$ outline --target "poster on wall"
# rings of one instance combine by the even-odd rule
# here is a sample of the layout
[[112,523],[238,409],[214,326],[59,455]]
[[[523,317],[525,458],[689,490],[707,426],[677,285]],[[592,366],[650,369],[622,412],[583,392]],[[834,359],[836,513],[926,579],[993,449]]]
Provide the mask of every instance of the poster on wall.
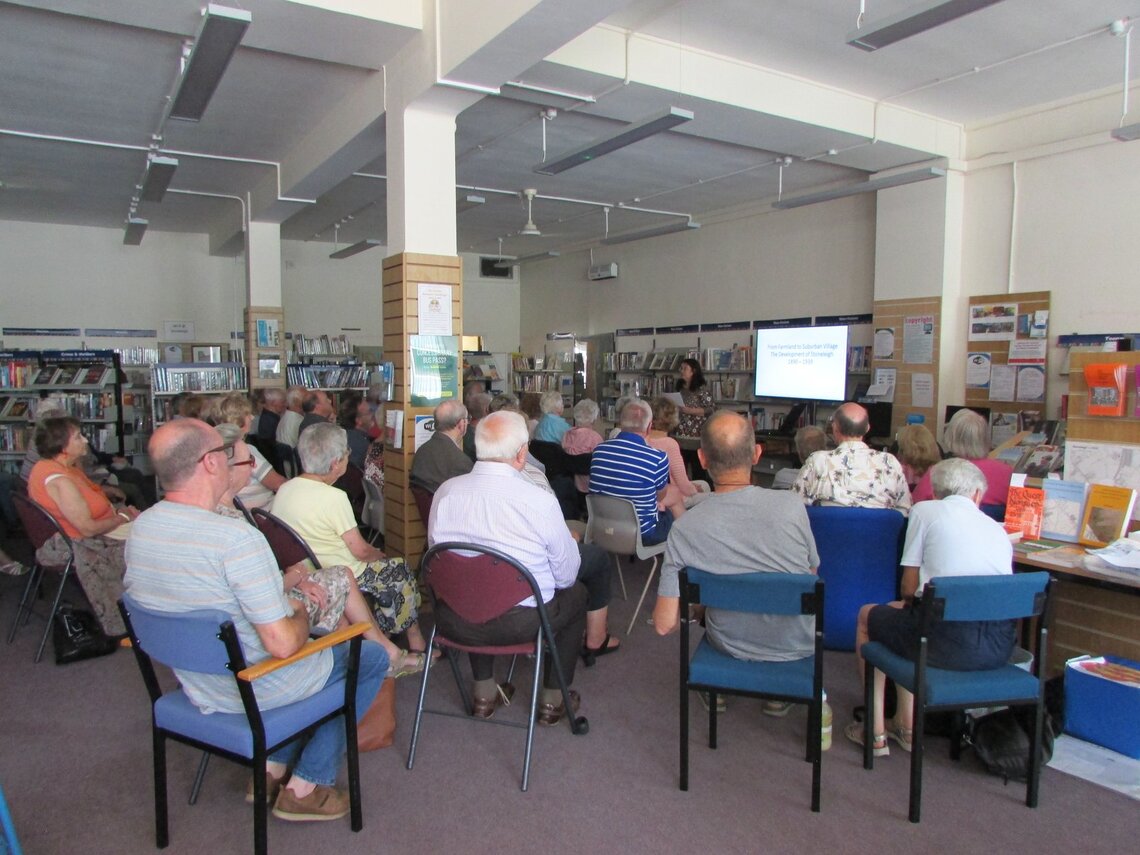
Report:
[[257,347],[280,347],[279,324],[277,319],[256,319],[257,343]]
[[934,379],[932,373],[912,373],[911,378],[911,399],[912,406],[922,408],[932,408],[934,404]]
[[415,415],[414,426],[414,450],[418,451],[423,445],[429,441],[434,434],[435,430],[434,416],[425,414]]
[[176,341],[192,341],[195,337],[195,325],[193,321],[163,321],[163,338],[167,340]]
[[966,388],[984,389],[989,387],[990,382],[992,359],[990,353],[980,352],[970,352],[967,357],[966,372]]
[[1016,374],[1016,366],[1002,365],[992,365],[991,374],[989,401],[1014,401]]
[[1017,370],[1017,389],[1016,400],[1020,402],[1045,402],[1045,372],[1041,366],[1019,366]]
[[446,284],[428,283],[418,283],[418,330],[421,335],[450,336],[453,334],[452,317],[452,286]]
[[904,318],[904,346],[903,359],[905,363],[914,364],[932,364],[933,357],[934,319],[932,315],[923,315]]
[[1008,364],[1030,364],[1043,365],[1046,360],[1047,341],[1043,339],[1030,339],[1011,340],[1009,347]]
[[415,335],[409,337],[411,405],[415,407],[434,407],[445,400],[454,400],[459,398],[459,369],[458,336]]
[[998,304],[978,304],[969,307],[969,341],[998,340],[1013,341],[1016,337],[1018,307],[1016,303],[1000,303]]
[[895,332],[894,328],[888,327],[880,327],[875,330],[873,345],[873,358],[879,360],[886,360],[894,358],[895,345]]

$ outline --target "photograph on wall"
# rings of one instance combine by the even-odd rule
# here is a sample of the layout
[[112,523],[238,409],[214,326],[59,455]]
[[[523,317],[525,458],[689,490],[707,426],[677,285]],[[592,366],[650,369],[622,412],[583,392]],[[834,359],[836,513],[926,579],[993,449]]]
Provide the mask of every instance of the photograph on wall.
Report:
[[259,355],[258,361],[258,378],[263,380],[270,379],[281,379],[281,360],[279,357]]
[[1015,340],[1016,334],[1018,307],[1016,303],[975,304],[969,307],[969,341],[995,340]]
[[446,400],[456,400],[459,396],[459,385],[460,367],[457,336],[438,336],[416,335],[409,337],[411,405],[415,407],[433,407]]

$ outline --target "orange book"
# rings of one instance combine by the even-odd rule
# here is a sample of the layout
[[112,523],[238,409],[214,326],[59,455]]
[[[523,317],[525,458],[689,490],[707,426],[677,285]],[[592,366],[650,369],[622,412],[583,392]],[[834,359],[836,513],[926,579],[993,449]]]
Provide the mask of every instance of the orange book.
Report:
[[1035,540],[1040,538],[1044,514],[1045,494],[1042,489],[1031,487],[1011,485],[1009,489],[1004,520],[1004,526],[1007,532],[1014,533],[1020,532],[1023,540]]
[[1088,388],[1088,404],[1087,411],[1089,416],[1123,416],[1125,407],[1125,385],[1128,367],[1122,363],[1098,363],[1086,365],[1084,369],[1086,384]]
[[1103,547],[1115,540],[1125,536],[1136,499],[1136,491],[1126,487],[1098,484],[1094,484],[1090,487],[1081,526],[1080,543],[1088,546]]

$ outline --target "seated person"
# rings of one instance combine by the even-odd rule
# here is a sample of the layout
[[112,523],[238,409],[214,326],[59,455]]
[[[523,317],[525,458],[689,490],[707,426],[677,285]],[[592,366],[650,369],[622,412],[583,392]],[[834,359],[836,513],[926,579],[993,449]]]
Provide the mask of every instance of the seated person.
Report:
[[[76,576],[104,632],[111,636],[124,635],[125,629],[116,604],[123,591],[124,545],[131,523],[139,514],[133,507],[116,507],[84,473],[81,463],[89,451],[88,439],[80,431],[80,422],[70,415],[44,418],[37,426],[34,439],[40,459],[32,468],[28,484],[28,495],[50,514],[74,543]],[[37,551],[37,560],[46,565],[62,566],[69,559],[67,544],[57,533]]]
[[[987,505],[1005,505],[1007,501],[1009,484],[1014,469],[1006,462],[988,457],[990,450],[990,435],[987,420],[971,409],[957,410],[946,425],[943,435],[943,442],[948,456],[969,460],[980,469],[986,479],[988,486],[980,504]],[[922,476],[913,490],[913,499],[915,503],[926,501],[935,497],[929,472]]]
[[[562,449],[569,455],[590,454],[603,438],[593,427],[598,418],[599,410],[598,404],[587,398],[583,398],[573,407],[573,415],[575,426],[564,433],[561,440]],[[574,475],[575,487],[581,493],[587,493],[589,489],[589,474]]]
[[[545,466],[530,452],[528,447],[523,470],[523,474],[537,486],[547,492],[555,492],[545,473]],[[519,413],[528,421],[528,434],[533,434],[535,423],[527,418],[526,414],[522,412],[519,400],[516,396],[510,393],[500,393],[494,397],[488,406],[490,413],[505,411]],[[569,500],[570,496],[562,498]]]
[[[930,470],[936,500],[915,505],[910,514],[901,561],[903,572],[900,588],[904,600],[881,605],[866,605],[860,610],[856,634],[856,651],[867,641],[879,641],[898,656],[912,657],[919,637],[919,610],[916,602],[928,581],[945,576],[1012,574],[1012,547],[1003,526],[986,516],[978,507],[987,487],[985,476],[973,463],[959,459],[941,461]],[[993,669],[1008,661],[1015,643],[1015,621],[935,623],[928,637],[928,663],[931,667],[960,671]],[[913,695],[897,686],[897,716],[884,727],[884,674],[875,671],[873,725],[875,757],[888,754],[887,737],[895,740],[906,751],[910,751],[913,716]],[[851,740],[863,746],[863,725],[853,721],[844,731]],[[865,666],[861,658],[856,659],[861,676]]]
[[664,502],[667,506],[682,502],[699,494],[709,493],[709,484],[701,479],[695,482],[689,479],[679,444],[670,435],[679,425],[679,416],[676,404],[667,398],[659,397],[652,401],[653,420],[646,439],[650,447],[666,452],[669,462],[669,484]]
[[440,403],[433,412],[434,431],[430,439],[415,452],[409,476],[410,484],[434,494],[442,483],[450,478],[470,472],[474,464],[462,451],[463,436],[468,432],[468,414],[462,402],[451,400]]
[[[126,591],[144,607],[166,612],[218,609],[230,614],[248,662],[292,656],[307,642],[311,627],[308,611],[284,594],[279,568],[263,535],[247,523],[222,517],[213,511],[229,486],[233,447],[226,448],[217,430],[201,421],[186,419],[163,424],[151,437],[148,450],[165,493],[165,499],[142,514],[133,526],[127,549]],[[334,718],[318,727],[308,739],[295,740],[271,753],[267,765],[267,792],[277,817],[293,821],[328,820],[345,816],[350,808],[348,793],[333,786],[345,755],[344,725]],[[262,709],[271,709],[302,700],[344,676],[347,665],[348,644],[301,659],[257,681],[256,696]],[[188,698],[203,712],[241,713],[244,708],[232,676],[175,671]],[[366,640],[361,646],[356,699],[357,720],[369,709],[388,668],[388,657],[380,646]],[[252,781],[246,798],[253,801]]]
[[[654,613],[654,623],[657,633],[663,636],[678,629],[680,617],[679,571],[687,565],[722,575],[762,572],[814,574],[820,561],[804,504],[787,492],[768,490],[750,484],[751,469],[762,454],[749,421],[736,413],[718,410],[703,425],[698,457],[713,479],[716,491],[677,520],[669,534]],[[708,609],[705,613],[706,632],[712,647],[736,658],[755,661],[790,661],[811,656],[814,651],[814,623],[810,616],[763,615]],[[767,700],[762,711],[782,716],[792,704]]]
[[338,413],[337,422],[346,432],[349,450],[349,462],[359,469],[364,470],[371,442],[370,431],[374,422],[374,417],[371,407],[359,393],[345,393],[341,400]]
[[464,452],[473,463],[476,459],[475,440],[474,442],[475,431],[478,421],[490,412],[489,407],[493,397],[481,389],[474,391],[465,403],[468,411],[469,419],[468,429],[464,435],[462,447]]
[[305,387],[290,386],[285,394],[286,409],[281,413],[275,437],[277,443],[294,448],[296,447],[303,417],[302,405],[306,392]]
[[665,452],[649,447],[646,438],[652,418],[652,410],[647,402],[636,399],[626,404],[620,415],[620,431],[617,437],[599,444],[594,450],[590,470],[590,492],[632,500],[637,512],[643,544],[650,545],[665,541],[672,523],[685,512],[683,501],[678,501],[664,509],[659,509],[659,499],[664,496],[669,474],[668,458]]
[[923,424],[908,424],[900,428],[896,436],[896,448],[893,452],[900,463],[913,496],[913,492],[920,479],[928,472],[931,467],[942,459],[941,451],[929,429]]
[[798,476],[805,461],[815,452],[825,450],[827,446],[827,436],[823,429],[815,425],[806,425],[797,429],[793,440],[796,452],[798,466],[787,467],[778,471],[773,480],[772,489],[790,489]]
[[421,668],[426,644],[417,622],[420,595],[414,576],[402,559],[387,559],[382,551],[368,544],[360,534],[347,494],[331,485],[343,475],[348,464],[347,440],[343,429],[331,423],[311,425],[300,434],[298,450],[305,473],[285,483],[274,502],[274,515],[292,527],[305,541],[323,567],[342,565],[349,567],[366,597],[379,626],[389,636],[406,631],[410,653],[401,655],[398,670],[410,672]]
[[832,431],[837,445],[835,449],[815,452],[808,458],[792,486],[792,490],[800,495],[805,503],[873,508],[894,509],[906,514],[911,504],[910,491],[898,460],[890,453],[872,450],[863,440],[869,429],[869,419],[866,409],[857,403],[847,402],[838,408],[832,418]]
[[332,402],[327,393],[322,390],[307,390],[303,396],[301,407],[303,415],[298,430],[298,434],[311,425],[332,422],[335,414]]
[[560,443],[564,434],[569,430],[569,426],[563,416],[564,404],[561,393],[557,391],[547,391],[541,394],[540,403],[540,408],[543,414],[536,425],[533,437],[534,441],[540,441]]
[[277,428],[279,424],[281,415],[285,409],[285,394],[283,390],[274,388],[264,390],[263,406],[257,421],[257,437],[268,443],[275,443]]
[[[522,475],[529,433],[521,414],[505,411],[484,417],[477,428],[476,441],[479,458],[472,472],[446,481],[434,497],[428,528],[428,544],[456,541],[487,546],[509,554],[530,571],[540,588],[555,638],[556,653],[568,684],[573,681],[577,657],[588,653],[583,648],[583,635],[593,657],[617,649],[604,629],[608,608],[610,563],[605,553],[595,547],[578,546],[564,522],[557,501]],[[533,639],[538,627],[538,616],[530,597],[499,617],[478,625],[465,623],[441,602],[436,605],[435,617],[442,632],[458,642],[473,644],[508,644]],[[490,719],[503,696],[493,677],[493,656],[470,654],[474,680],[474,716]],[[538,718],[539,724],[554,725],[567,713],[552,666],[547,660]],[[588,634],[593,622],[598,633],[596,640]],[[575,711],[579,695],[571,693]]]
[[[261,508],[270,510],[275,493],[286,481],[258,451],[251,446],[250,451],[255,462],[253,470],[245,485],[237,496],[248,509]],[[248,397],[240,392],[233,392],[219,399],[215,408],[215,425],[229,424],[236,426],[242,439],[249,433],[252,420],[252,405]]]

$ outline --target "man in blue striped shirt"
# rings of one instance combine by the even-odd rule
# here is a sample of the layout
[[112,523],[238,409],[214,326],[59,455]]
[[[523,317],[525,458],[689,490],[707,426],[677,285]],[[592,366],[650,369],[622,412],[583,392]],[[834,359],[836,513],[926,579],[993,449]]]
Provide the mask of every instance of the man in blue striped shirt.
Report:
[[648,545],[664,542],[674,519],[685,511],[682,503],[659,511],[658,498],[668,483],[669,465],[666,453],[650,447],[645,439],[652,421],[652,409],[647,402],[635,398],[620,411],[619,436],[598,445],[593,452],[590,471],[590,492],[632,500],[637,512],[643,543]]

